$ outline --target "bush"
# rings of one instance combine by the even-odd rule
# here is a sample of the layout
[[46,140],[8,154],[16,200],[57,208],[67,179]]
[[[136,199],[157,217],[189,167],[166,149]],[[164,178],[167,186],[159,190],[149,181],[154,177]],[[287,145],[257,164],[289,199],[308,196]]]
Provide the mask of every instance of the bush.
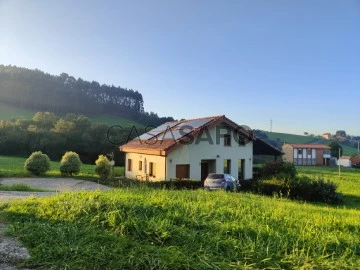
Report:
[[169,181],[168,180],[151,182],[152,181],[145,181],[129,179],[128,178],[124,178],[119,181],[119,186],[122,187],[135,187],[145,186],[153,188],[168,189],[178,190],[187,189],[198,189],[203,187],[203,185],[201,181],[186,180],[173,179]]
[[294,164],[290,162],[268,162],[270,163],[266,163],[260,173],[263,178],[270,178],[274,177],[278,178],[293,179],[296,177],[297,173],[296,168]]
[[111,175],[112,170],[112,166],[109,160],[106,156],[102,155],[99,155],[98,159],[95,162],[96,166],[95,167],[95,172],[99,175],[101,180],[106,181]]
[[60,162],[60,171],[62,175],[70,175],[77,174],[81,171],[80,170],[82,163],[78,154],[74,152],[70,151],[67,151],[63,156]]
[[50,160],[48,156],[40,151],[36,151],[38,152],[33,152],[30,156],[26,161],[24,166],[25,170],[29,172],[34,175],[40,175],[45,174],[49,169],[50,171]]
[[285,197],[291,199],[298,199],[308,201],[314,201],[323,202],[331,204],[341,203],[342,199],[340,195],[336,192],[337,186],[336,184],[330,181],[326,181],[321,178],[312,178],[305,176],[297,177],[293,179],[276,179],[276,178],[261,180],[257,181],[253,187],[253,191],[257,193],[270,196],[275,195],[281,197]]

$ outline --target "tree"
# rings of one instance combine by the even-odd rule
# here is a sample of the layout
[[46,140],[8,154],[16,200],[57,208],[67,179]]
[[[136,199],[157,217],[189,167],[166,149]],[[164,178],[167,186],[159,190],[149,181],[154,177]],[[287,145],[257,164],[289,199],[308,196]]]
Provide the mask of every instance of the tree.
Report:
[[48,156],[40,151],[38,151],[32,153],[25,163],[25,170],[29,172],[34,175],[41,175],[45,173],[49,170],[50,170],[50,160]]
[[329,143],[330,148],[331,146],[330,153],[332,157],[336,157],[339,158],[339,148],[340,150],[340,156],[344,155],[343,154],[343,149],[341,145],[339,143],[335,142],[330,142],[332,143]]
[[336,133],[336,137],[341,137],[346,138],[346,132],[343,130],[337,130]]
[[70,175],[77,174],[81,171],[80,170],[82,163],[79,156],[76,152],[68,151],[63,156],[60,162],[60,171],[62,175]]

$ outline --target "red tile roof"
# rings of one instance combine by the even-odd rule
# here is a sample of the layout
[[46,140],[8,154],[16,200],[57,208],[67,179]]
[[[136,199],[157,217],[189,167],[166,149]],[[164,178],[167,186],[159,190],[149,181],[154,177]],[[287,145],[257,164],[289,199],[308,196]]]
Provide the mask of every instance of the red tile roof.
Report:
[[[169,152],[186,143],[191,138],[195,138],[200,133],[203,128],[209,128],[221,123],[223,123],[239,131],[247,132],[235,123],[223,115],[221,116],[216,116],[193,119],[176,121],[171,121],[164,124],[168,126],[160,131],[160,129],[152,135],[151,131],[147,133],[149,136],[144,139],[140,138],[145,134],[121,146],[120,147],[120,151],[126,152],[130,152],[148,154],[159,155],[166,156],[168,152]],[[178,134],[176,134],[180,137],[174,138],[173,136],[169,139],[170,138],[164,138],[167,134],[171,136],[173,132],[178,132],[182,129],[180,125],[192,122],[195,123],[199,120],[210,120],[203,123],[205,124],[200,124],[193,129],[189,129],[189,126],[184,125],[184,129],[190,132],[183,136]],[[158,130],[156,128],[152,130]],[[245,134],[249,135],[248,133]]]
[[360,164],[360,156],[354,156],[356,157],[351,157],[351,159],[350,159],[353,165],[354,164]]
[[288,144],[290,145],[294,148],[313,149],[332,149],[329,146],[321,144]]

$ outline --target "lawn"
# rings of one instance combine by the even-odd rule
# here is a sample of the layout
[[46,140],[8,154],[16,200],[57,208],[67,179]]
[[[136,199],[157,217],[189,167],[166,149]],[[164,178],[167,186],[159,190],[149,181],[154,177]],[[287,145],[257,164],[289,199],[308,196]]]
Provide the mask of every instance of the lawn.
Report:
[[[142,187],[117,189],[110,192],[94,192],[66,193],[50,198],[32,199],[4,204],[0,207],[2,217],[12,224],[8,233],[18,237],[30,250],[31,258],[25,266],[58,269],[264,269],[360,269],[360,212],[355,205],[355,201],[345,201],[345,205],[335,207],[243,193],[209,192],[202,190],[185,190],[181,191],[154,189]],[[343,170],[341,180],[337,178],[336,168],[297,167],[300,174],[315,175],[320,174],[338,183],[340,192],[346,195],[360,196],[360,170]]]
[[[0,156],[0,177],[32,177],[30,173],[24,171],[24,164],[27,158],[19,157]],[[94,172],[95,165],[84,164],[81,166],[81,170],[79,174],[74,177],[76,178],[92,180],[97,180],[97,176]],[[45,177],[62,177],[59,168],[60,164],[59,162],[51,161],[51,170],[46,173]],[[116,176],[123,175],[124,171],[123,167],[115,166],[113,174]]]

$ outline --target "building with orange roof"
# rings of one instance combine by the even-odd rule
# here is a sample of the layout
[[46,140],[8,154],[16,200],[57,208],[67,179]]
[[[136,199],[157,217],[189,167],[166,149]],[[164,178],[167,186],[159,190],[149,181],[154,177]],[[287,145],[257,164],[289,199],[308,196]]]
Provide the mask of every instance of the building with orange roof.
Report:
[[191,179],[204,180],[209,173],[228,173],[239,179],[251,179],[253,176],[253,143],[254,137],[250,129],[239,125],[222,115],[195,119],[168,122],[145,133],[120,147],[120,151],[125,152],[125,176],[128,178],[155,181],[175,179]]
[[329,146],[321,144],[283,144],[282,150],[284,153],[284,160],[287,161],[292,162],[296,165],[309,166],[330,166],[330,157],[331,159],[330,150],[331,149]]

